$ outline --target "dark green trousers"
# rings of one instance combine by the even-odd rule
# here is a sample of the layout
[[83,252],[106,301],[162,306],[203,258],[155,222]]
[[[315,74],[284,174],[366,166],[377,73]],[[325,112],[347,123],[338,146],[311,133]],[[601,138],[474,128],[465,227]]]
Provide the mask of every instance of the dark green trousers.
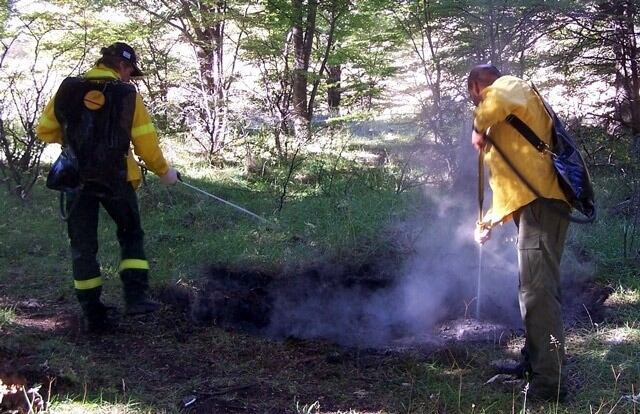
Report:
[[141,225],[137,199],[134,189],[128,184],[120,197],[108,197],[97,195],[89,189],[83,190],[76,194],[67,194],[68,224],[68,232],[71,248],[74,285],[78,299],[85,312],[90,312],[99,301],[103,282],[97,257],[98,247],[97,231],[100,205],[102,205],[117,226],[117,237],[120,247],[121,260],[119,270],[124,289],[125,300],[130,303],[145,293],[148,288],[148,264],[143,247],[144,234]]
[[552,391],[563,385],[562,365],[565,351],[565,343],[561,304],[560,263],[564,247],[568,223],[569,206],[562,201],[539,198],[520,209],[515,220],[518,227],[519,295],[519,302],[526,335],[524,351],[525,359],[531,366],[531,383],[540,388],[547,388]]

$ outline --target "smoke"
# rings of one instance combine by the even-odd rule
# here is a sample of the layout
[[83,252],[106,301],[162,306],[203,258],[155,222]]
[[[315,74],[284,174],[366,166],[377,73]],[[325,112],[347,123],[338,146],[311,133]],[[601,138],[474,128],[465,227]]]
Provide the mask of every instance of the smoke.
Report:
[[[516,297],[517,287],[517,262],[514,243],[508,228],[497,228],[491,240],[483,248],[482,268],[479,269],[479,250],[472,238],[476,215],[460,201],[440,210],[437,216],[429,221],[428,227],[416,247],[416,254],[407,261],[397,287],[404,308],[399,316],[409,322],[413,330],[418,332],[432,329],[434,325],[445,318],[460,317],[475,317],[477,301],[480,300],[480,319],[492,320],[509,324],[517,323],[519,319]],[[480,278],[480,298],[477,297],[479,276]]]
[[288,283],[277,290],[270,326],[268,330],[269,335],[277,337],[291,336],[301,338],[323,338],[345,345],[374,346],[385,345],[394,334],[403,330],[401,326],[395,325],[402,321],[395,317],[393,297],[388,288],[388,282],[368,279],[356,270],[348,271],[328,266],[323,269],[299,276],[293,285]]
[[[354,269],[327,264],[310,272],[293,276],[294,283],[278,289],[274,297],[273,309],[269,333],[275,336],[293,336],[305,338],[326,338],[342,344],[373,346],[383,345],[401,337],[431,335],[438,323],[446,319],[475,316],[478,277],[479,255],[478,247],[473,240],[473,231],[477,214],[477,158],[471,145],[461,145],[457,160],[460,167],[453,186],[445,191],[425,187],[426,206],[416,216],[394,226],[385,236],[397,244],[390,246],[390,250],[401,251],[411,250],[412,254],[401,257],[402,261],[384,260],[372,263],[370,269]],[[483,258],[480,318],[517,326],[520,320],[517,299],[517,260],[515,246],[515,226],[511,224],[495,230],[491,241],[483,249]],[[379,280],[378,285],[372,286],[374,280]]]

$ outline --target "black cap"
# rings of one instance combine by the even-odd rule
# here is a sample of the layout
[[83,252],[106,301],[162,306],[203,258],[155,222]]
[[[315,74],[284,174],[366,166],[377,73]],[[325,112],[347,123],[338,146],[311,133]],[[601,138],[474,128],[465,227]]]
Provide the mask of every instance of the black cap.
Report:
[[131,64],[134,69],[134,71],[131,76],[136,77],[140,77],[145,75],[141,71],[137,65],[137,57],[133,48],[127,44],[122,42],[116,42],[108,47],[100,49],[103,56],[111,56],[118,57],[126,61]]

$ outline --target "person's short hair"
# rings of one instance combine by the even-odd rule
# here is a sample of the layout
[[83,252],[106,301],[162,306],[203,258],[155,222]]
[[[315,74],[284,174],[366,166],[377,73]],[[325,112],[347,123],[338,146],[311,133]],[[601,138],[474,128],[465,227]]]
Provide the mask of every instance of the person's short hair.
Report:
[[482,64],[474,67],[470,72],[467,80],[469,89],[471,87],[473,82],[477,82],[484,86],[491,85],[494,81],[502,76],[502,75],[498,68],[492,65],[488,64]]
[[103,56],[96,61],[96,65],[100,64],[108,67],[115,70],[118,70],[119,64],[125,60],[115,56]]

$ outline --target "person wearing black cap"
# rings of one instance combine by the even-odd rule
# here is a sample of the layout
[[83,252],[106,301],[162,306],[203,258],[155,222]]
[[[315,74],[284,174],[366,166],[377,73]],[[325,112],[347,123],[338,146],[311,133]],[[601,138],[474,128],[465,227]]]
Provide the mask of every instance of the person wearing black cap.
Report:
[[179,175],[166,161],[160,148],[155,127],[139,93],[129,82],[131,78],[144,76],[138,65],[137,55],[131,46],[120,41],[100,50],[102,56],[84,76],[65,79],[39,119],[37,133],[42,142],[57,143],[72,150],[78,159],[80,183],[79,189],[67,193],[68,231],[71,247],[74,284],[77,297],[81,306],[88,331],[99,333],[114,328],[111,308],[103,304],[100,299],[103,281],[96,255],[98,250],[97,233],[99,205],[103,206],[116,224],[121,256],[119,271],[123,286],[126,314],[154,313],[161,305],[148,297],[148,275],[149,265],[143,247],[143,234],[135,191],[141,182],[142,174],[130,148],[143,160],[147,168],[159,176],[164,185],[174,185]]
[[117,66],[121,62],[129,65],[133,70],[126,76],[121,76],[121,80],[124,82],[128,82],[131,77],[143,77],[144,75],[137,65],[137,57],[132,47],[125,43],[117,42],[107,47],[101,49],[102,58],[98,60],[98,64],[102,63],[108,66]]

